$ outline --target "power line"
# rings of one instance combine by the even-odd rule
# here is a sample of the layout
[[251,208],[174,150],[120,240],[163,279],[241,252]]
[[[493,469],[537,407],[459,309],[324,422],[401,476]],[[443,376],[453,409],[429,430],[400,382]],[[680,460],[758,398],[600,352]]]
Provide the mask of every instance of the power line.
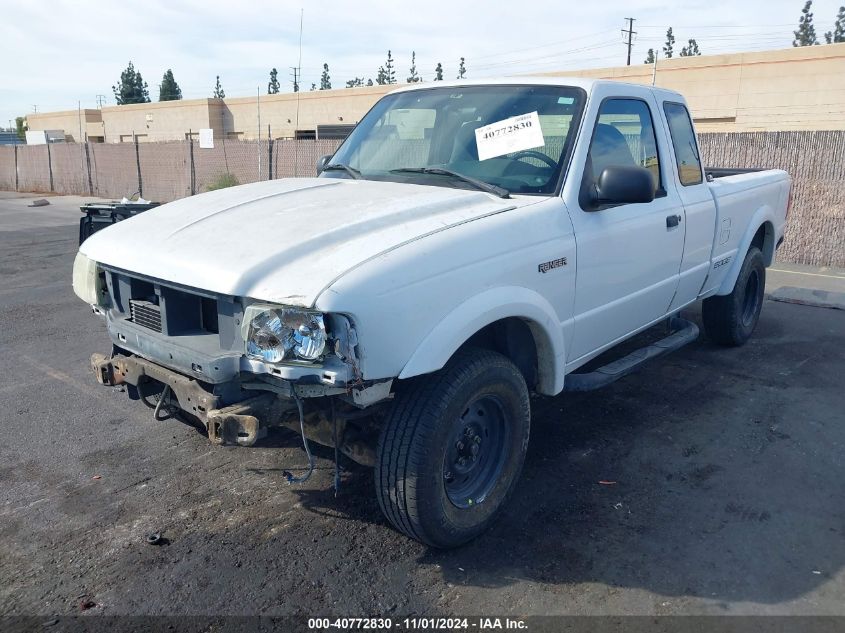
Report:
[[612,32],[606,29],[605,30],[598,32],[557,41],[525,48],[507,51],[481,56],[474,56],[472,60],[480,60],[503,56],[533,50],[554,46],[580,40],[609,35]]
[[555,59],[550,59],[565,55],[578,53],[610,47],[618,46],[618,41],[611,41],[600,44],[592,45],[579,48],[560,51],[555,51],[539,56],[492,63],[472,66],[475,69],[481,69],[494,68],[504,66],[510,66],[516,64],[521,64],[538,60],[550,60],[552,64],[559,60]]
[[671,26],[674,28],[689,28],[693,29],[716,28],[766,28],[789,27],[793,27],[793,24],[769,24],[741,25],[734,24],[730,25],[640,25],[640,28],[652,28],[667,29]]

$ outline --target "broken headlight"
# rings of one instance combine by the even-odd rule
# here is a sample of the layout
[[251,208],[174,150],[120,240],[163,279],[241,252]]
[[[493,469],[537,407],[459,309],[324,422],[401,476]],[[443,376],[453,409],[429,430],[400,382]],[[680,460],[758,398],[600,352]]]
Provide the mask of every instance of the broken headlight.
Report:
[[109,296],[105,280],[105,275],[96,262],[80,252],[78,252],[74,261],[72,277],[72,286],[75,294],[81,299],[92,306],[104,307],[109,304]]
[[323,316],[319,313],[300,309],[264,306],[249,306],[244,314],[246,353],[248,357],[272,363],[294,360],[316,361],[322,356],[326,347],[327,337]]

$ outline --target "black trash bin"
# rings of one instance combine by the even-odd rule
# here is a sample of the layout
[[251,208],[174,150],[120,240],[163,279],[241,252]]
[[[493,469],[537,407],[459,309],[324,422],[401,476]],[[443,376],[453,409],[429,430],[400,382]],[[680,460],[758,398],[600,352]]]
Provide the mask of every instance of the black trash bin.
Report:
[[160,202],[109,202],[107,203],[90,203],[79,207],[84,216],[80,218],[79,237],[79,244],[83,243],[92,234],[108,226],[160,205]]

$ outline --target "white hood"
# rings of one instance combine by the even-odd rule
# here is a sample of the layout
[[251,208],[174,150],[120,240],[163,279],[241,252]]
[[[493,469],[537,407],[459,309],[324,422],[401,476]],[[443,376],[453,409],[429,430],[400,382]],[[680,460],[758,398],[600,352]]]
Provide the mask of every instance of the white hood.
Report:
[[192,196],[148,211],[94,234],[79,248],[87,257],[106,265],[166,281],[219,293],[290,305],[312,306],[322,291],[349,270],[378,255],[445,228],[535,202],[536,198],[501,199],[487,193],[450,188],[362,180],[302,178],[268,181]]

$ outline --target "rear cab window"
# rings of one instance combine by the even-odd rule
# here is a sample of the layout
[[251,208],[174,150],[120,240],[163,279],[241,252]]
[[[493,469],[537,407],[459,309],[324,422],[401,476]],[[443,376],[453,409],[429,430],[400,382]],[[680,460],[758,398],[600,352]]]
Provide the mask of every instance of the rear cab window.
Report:
[[678,166],[678,177],[683,186],[697,185],[703,182],[702,170],[699,149],[689,113],[686,107],[682,103],[664,102],[663,106],[670,132],[670,136]]

